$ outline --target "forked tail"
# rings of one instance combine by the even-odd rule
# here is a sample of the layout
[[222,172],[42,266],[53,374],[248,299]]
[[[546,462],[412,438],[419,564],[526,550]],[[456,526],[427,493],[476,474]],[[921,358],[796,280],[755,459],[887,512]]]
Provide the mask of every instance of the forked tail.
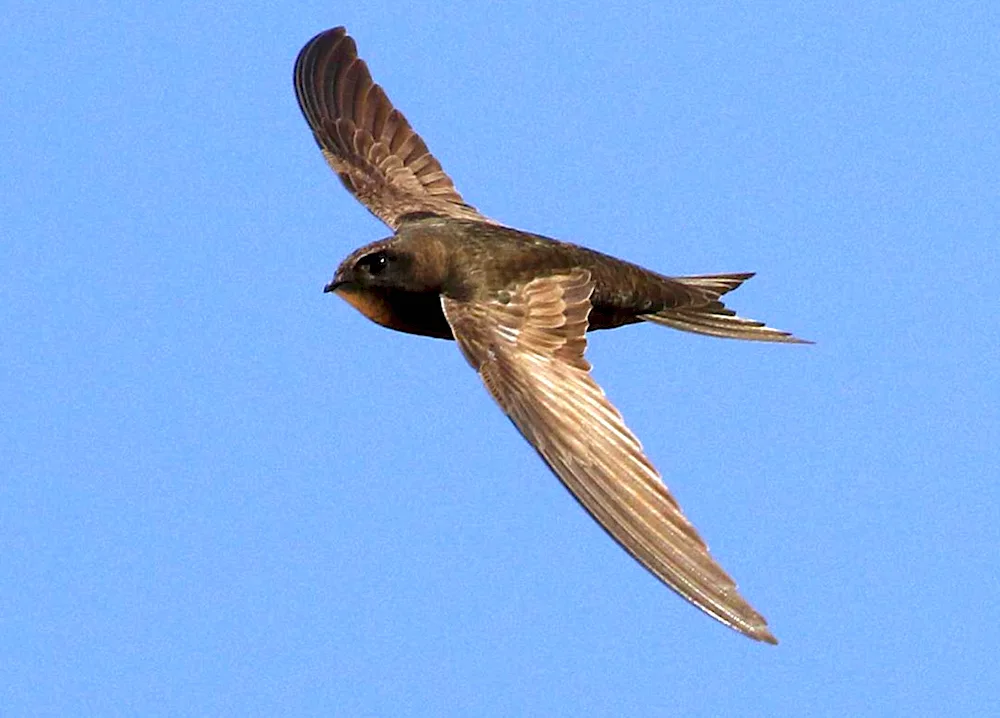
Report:
[[641,315],[644,320],[682,330],[710,336],[758,341],[811,344],[812,342],[794,337],[791,333],[778,330],[767,326],[762,322],[740,317],[721,302],[718,298],[736,288],[755,273],[737,273],[680,277],[671,279],[698,291],[706,297],[703,305],[666,309],[654,314]]

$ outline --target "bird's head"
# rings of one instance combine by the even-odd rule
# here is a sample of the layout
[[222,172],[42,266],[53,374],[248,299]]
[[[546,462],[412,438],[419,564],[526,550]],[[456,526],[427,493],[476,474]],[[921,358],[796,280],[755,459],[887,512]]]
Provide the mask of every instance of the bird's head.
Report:
[[341,262],[332,280],[325,288],[324,292],[353,293],[385,293],[389,292],[418,293],[439,292],[447,269],[442,248],[434,242],[405,239],[398,235],[375,242],[358,249]]
[[324,287],[324,292],[352,292],[394,288],[401,284],[405,284],[408,266],[411,262],[409,256],[392,246],[392,240],[383,240],[358,249],[340,263],[331,282]]

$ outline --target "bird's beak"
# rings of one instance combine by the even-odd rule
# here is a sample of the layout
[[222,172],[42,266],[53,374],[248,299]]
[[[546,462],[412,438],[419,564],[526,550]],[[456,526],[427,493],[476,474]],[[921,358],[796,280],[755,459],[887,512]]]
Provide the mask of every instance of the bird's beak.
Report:
[[352,283],[351,271],[349,269],[346,271],[342,268],[339,267],[333,278],[324,288],[324,293],[336,292],[340,288]]

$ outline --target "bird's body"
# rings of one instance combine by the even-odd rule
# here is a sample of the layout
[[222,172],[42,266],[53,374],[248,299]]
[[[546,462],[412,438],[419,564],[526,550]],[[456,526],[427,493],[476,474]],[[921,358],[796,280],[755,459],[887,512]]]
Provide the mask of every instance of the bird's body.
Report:
[[593,250],[504,226],[467,204],[419,137],[374,81],[343,27],[317,34],[300,52],[294,73],[298,102],[327,161],[350,192],[396,232],[390,237],[361,247],[343,260],[325,291],[337,293],[372,321],[396,331],[454,340],[496,401],[572,494],[615,540],[657,577],[709,615],[754,639],[776,644],[764,618],[740,596],[733,581],[710,555],[707,546],[684,515],[621,417],[591,377],[585,354],[587,332],[646,321],[711,336],[774,342],[801,342],[790,334],[741,317],[725,307],[719,298],[750,277],[749,273],[669,277]]
[[[753,275],[749,273],[668,278],[640,266],[584,247],[482,221],[430,216],[407,221],[394,236],[357,249],[343,264],[382,250],[408,256],[422,284],[407,292],[398,287],[370,290],[364,304],[359,300],[351,301],[365,316],[382,325],[403,332],[448,339],[455,338],[439,304],[441,295],[460,300],[491,300],[536,278],[563,273],[578,268],[589,270],[594,285],[587,331],[613,328],[642,321],[671,310],[711,307],[719,295],[738,286]],[[769,330],[781,340],[789,335]],[[751,329],[761,331],[758,322]]]

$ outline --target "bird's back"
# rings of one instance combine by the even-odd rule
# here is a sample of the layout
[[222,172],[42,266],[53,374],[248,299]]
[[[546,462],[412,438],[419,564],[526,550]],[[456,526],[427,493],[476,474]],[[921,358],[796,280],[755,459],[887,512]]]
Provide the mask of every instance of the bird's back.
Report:
[[580,246],[494,224],[437,218],[426,222],[424,229],[446,243],[453,265],[461,267],[460,280],[448,289],[456,295],[466,297],[476,294],[483,298],[489,298],[538,278],[585,268],[590,272],[595,285],[591,301],[590,330],[610,328],[641,321],[641,315],[684,306],[704,305],[716,298],[700,288],[688,286],[684,281],[659,274],[632,263]]

